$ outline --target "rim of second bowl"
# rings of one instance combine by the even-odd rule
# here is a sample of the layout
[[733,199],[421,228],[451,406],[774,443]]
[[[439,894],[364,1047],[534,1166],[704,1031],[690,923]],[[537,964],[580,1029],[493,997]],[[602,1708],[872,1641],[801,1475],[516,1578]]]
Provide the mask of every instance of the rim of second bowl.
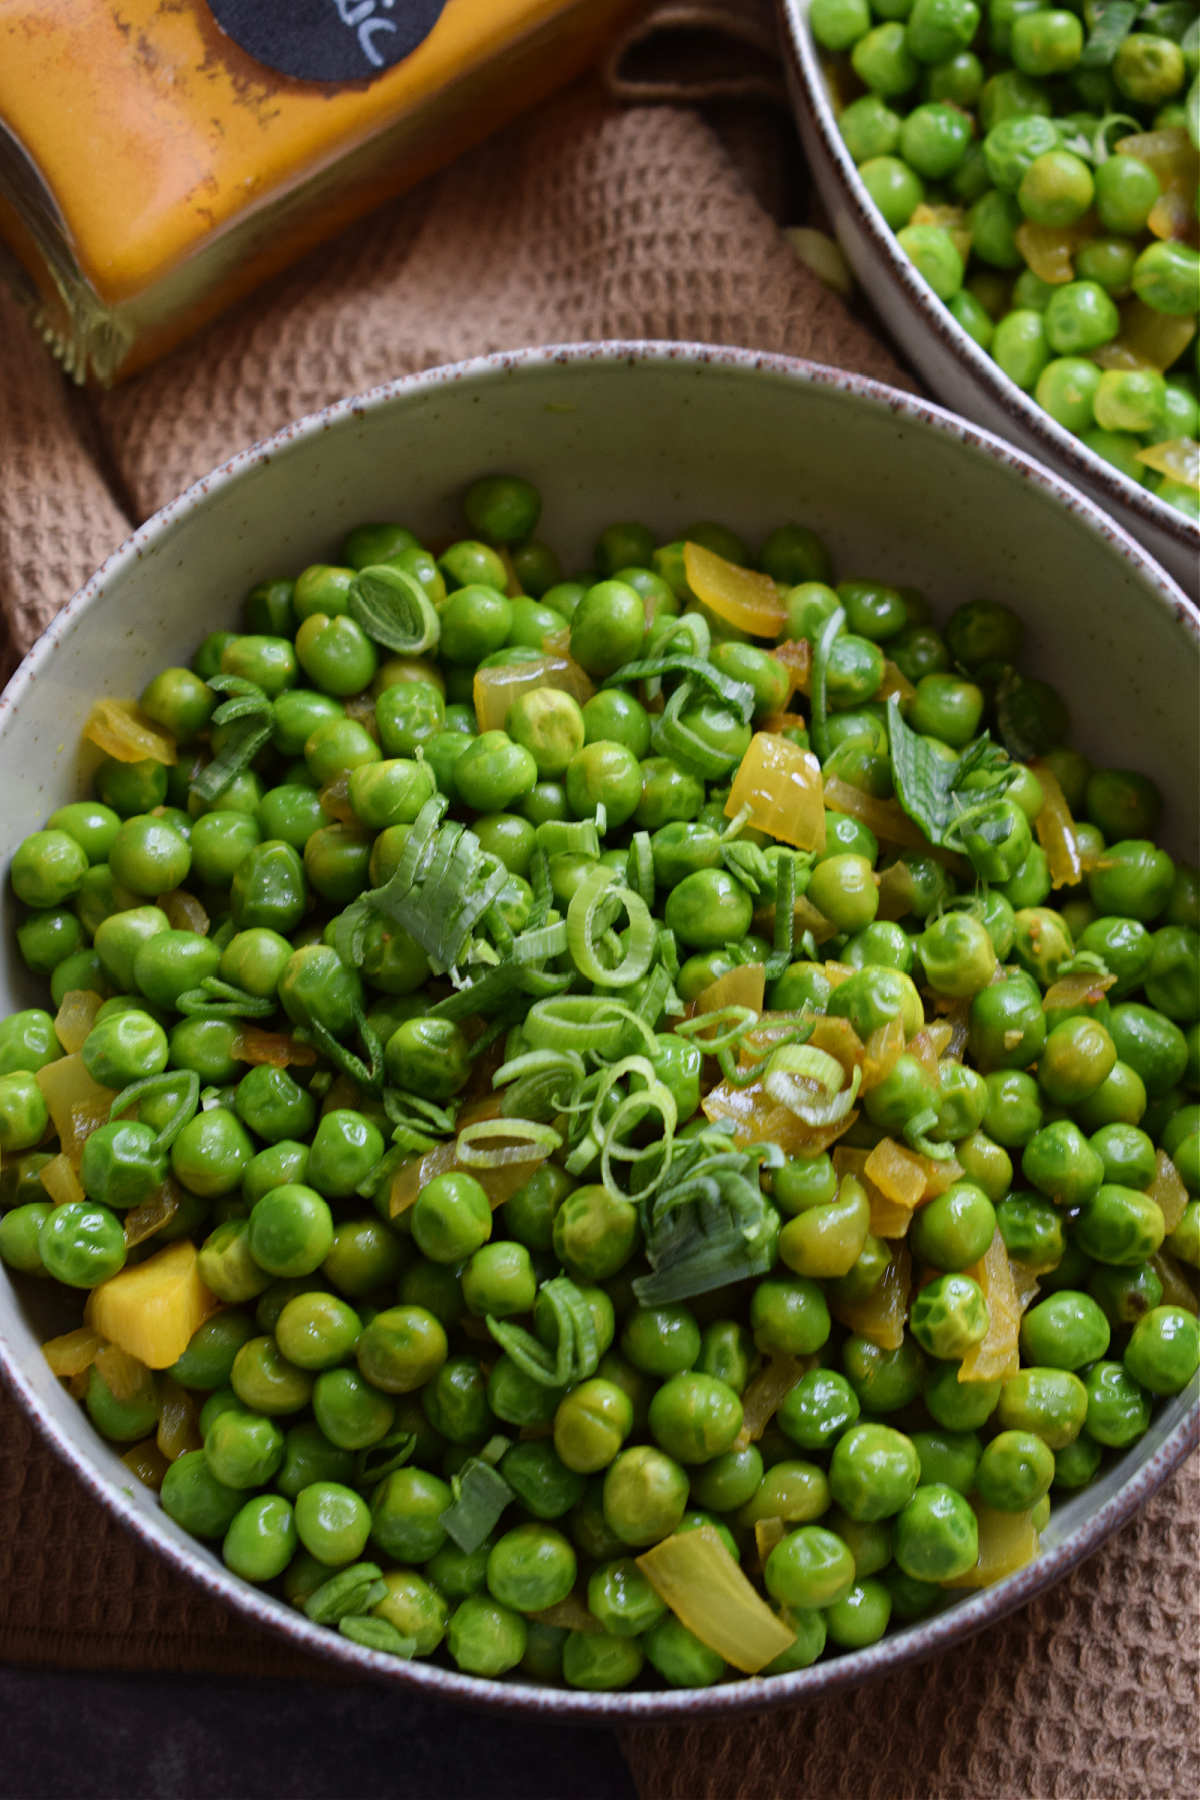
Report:
[[1039,442],[1046,455],[1068,465],[1077,479],[1088,482],[1177,541],[1183,550],[1200,552],[1200,525],[1163,501],[1148,488],[1132,482],[1053,419],[1014,383],[958,322],[905,255],[871,199],[840,134],[808,22],[808,0],[776,0],[783,25],[784,51],[828,158],[835,164],[858,223],[885,261],[888,273],[926,325],[1020,428]]
[[[851,1687],[946,1650],[999,1620],[1066,1575],[1141,1507],[1200,1440],[1199,1398],[1153,1452],[1088,1519],[1024,1569],[921,1623],[852,1652],[767,1681],[747,1677],[705,1689],[631,1690],[594,1693],[473,1677],[424,1661],[406,1662],[359,1646],[234,1576],[198,1548],[178,1542],[126,1494],[42,1408],[9,1343],[0,1335],[0,1370],[36,1429],[101,1504],[168,1564],[245,1618],[303,1652],[468,1708],[601,1725],[730,1716],[791,1706]],[[965,447],[990,456],[1046,490],[1146,578],[1162,603],[1200,645],[1200,611],[1144,549],[1092,501],[1011,444],[931,403],[856,374],[786,356],[684,342],[613,340],[495,353],[396,379],[307,415],[226,460],[136,529],[68,602],[27,653],[0,697],[0,727],[75,618],[102,600],[107,583],[216,491],[295,444],[412,395],[471,380],[503,380],[526,369],[583,364],[664,364],[732,369],[835,390],[954,437]]]

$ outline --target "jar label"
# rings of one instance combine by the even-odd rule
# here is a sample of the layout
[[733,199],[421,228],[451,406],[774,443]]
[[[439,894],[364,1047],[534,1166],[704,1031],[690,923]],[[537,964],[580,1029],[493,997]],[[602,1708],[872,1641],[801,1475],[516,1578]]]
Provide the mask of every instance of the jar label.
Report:
[[207,0],[213,16],[221,29],[252,57],[280,73],[302,80],[329,83],[372,80],[405,58],[423,42],[440,18],[446,0]]

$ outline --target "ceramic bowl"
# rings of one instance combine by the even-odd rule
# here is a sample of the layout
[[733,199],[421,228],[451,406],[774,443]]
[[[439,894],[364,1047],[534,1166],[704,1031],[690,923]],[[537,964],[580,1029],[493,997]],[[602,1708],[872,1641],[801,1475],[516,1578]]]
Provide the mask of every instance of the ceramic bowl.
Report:
[[824,207],[860,285],[915,371],[938,400],[1036,456],[1094,498],[1168,569],[1192,596],[1200,576],[1200,526],[1113,468],[1042,410],[963,329],[910,262],[870,198],[841,137],[807,18],[809,0],[779,0],[786,73],[802,141]]
[[[1168,796],[1164,836],[1177,855],[1196,856],[1199,615],[1162,571],[1091,503],[1010,447],[919,400],[830,369],[738,351],[679,345],[584,345],[490,358],[402,380],[303,420],[222,466],[138,530],[71,601],[22,664],[0,703],[0,747],[6,787],[0,842],[3,858],[58,805],[84,791],[79,729],[94,697],[134,695],[162,665],[186,662],[203,633],[237,624],[241,597],[257,579],[329,558],[348,527],[367,518],[402,518],[428,539],[454,535],[463,485],[484,471],[524,473],[544,494],[543,530],[571,567],[586,563],[599,528],[612,519],[642,518],[665,537],[699,516],[723,518],[756,542],[781,521],[801,520],[825,536],[840,572],[914,584],[928,593],[938,615],[981,592],[1016,606],[1028,624],[1028,663],[1070,697],[1078,746],[1102,763],[1120,762],[1154,775]],[[1190,1395],[1169,1400],[1135,1448],[1090,1488],[1054,1511],[1039,1560],[1016,1576],[872,1647],[769,1682],[740,1680],[705,1691],[596,1694],[472,1679],[427,1662],[403,1663],[362,1649],[232,1576],[213,1553],[171,1523],[50,1373],[38,1344],[76,1321],[56,1314],[48,1287],[7,1277],[0,1275],[0,1366],[40,1431],[97,1499],[170,1563],[241,1614],[303,1648],[375,1677],[479,1706],[598,1721],[703,1716],[792,1704],[941,1650],[998,1618],[1058,1578],[1143,1503],[1196,1440],[1198,1404]],[[44,1001],[13,951],[10,918],[0,988],[2,1010]]]

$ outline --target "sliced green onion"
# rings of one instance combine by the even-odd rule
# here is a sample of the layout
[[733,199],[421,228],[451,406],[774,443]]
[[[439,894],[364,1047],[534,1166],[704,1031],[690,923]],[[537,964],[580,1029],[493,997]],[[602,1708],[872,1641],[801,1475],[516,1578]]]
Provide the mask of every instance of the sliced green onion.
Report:
[[[566,920],[568,949],[579,972],[588,980],[609,987],[628,987],[645,975],[650,966],[657,941],[657,925],[644,901],[630,888],[612,887],[617,875],[613,869],[600,865],[588,875],[571,899]],[[592,936],[597,915],[607,899],[616,899],[627,912],[630,923],[630,942],[625,958],[614,968],[605,968],[596,957]]]
[[930,1107],[921,1111],[908,1120],[903,1129],[905,1140],[916,1152],[933,1160],[944,1161],[951,1159],[954,1153],[952,1144],[932,1143],[925,1134],[936,1126],[938,1115],[936,1109]]
[[364,1648],[406,1660],[412,1657],[418,1647],[416,1638],[403,1635],[386,1619],[373,1615],[346,1615],[338,1621],[338,1632]]
[[387,1594],[386,1586],[381,1579],[382,1571],[377,1564],[363,1562],[342,1569],[314,1591],[304,1603],[304,1610],[309,1619],[318,1624],[338,1624],[342,1618],[360,1614]]
[[658,955],[673,985],[677,981],[680,970],[676,939],[673,930],[662,928],[658,935]]
[[844,609],[839,606],[825,623],[815,648],[811,688],[811,734],[813,747],[822,765],[830,755],[827,721],[827,688],[828,664],[834,643],[845,626],[846,616]]
[[471,1554],[485,1542],[514,1496],[513,1490],[498,1472],[480,1457],[472,1455],[452,1481],[453,1502],[439,1517],[438,1522],[464,1554]]
[[753,806],[747,801],[721,833],[722,842],[729,843],[737,839],[742,831],[749,822],[753,815]]
[[544,851],[547,857],[568,853],[599,858],[599,835],[593,820],[563,821],[552,820],[544,822],[536,828],[535,838],[536,846]]
[[695,678],[690,674],[670,696],[662,713],[653,720],[651,732],[652,743],[657,753],[670,757],[689,772],[707,780],[714,780],[729,772],[739,760],[736,755],[716,750],[683,723],[681,715],[695,695]]
[[370,1488],[408,1462],[416,1446],[415,1434],[394,1427],[384,1438],[357,1453],[355,1472],[357,1484]]
[[[769,1096],[794,1114],[803,1122],[813,1127],[822,1127],[836,1123],[851,1111],[861,1083],[861,1069],[855,1067],[849,1087],[831,1095],[824,1086],[825,1100],[815,1099],[810,1088],[806,1089],[801,1083],[806,1079],[786,1070],[769,1068],[763,1078],[764,1089]],[[804,1046],[791,1046],[793,1050],[802,1053]],[[837,1064],[840,1079],[842,1071]]]
[[637,893],[649,909],[653,907],[655,896],[655,873],[649,833],[645,831],[637,831],[631,841],[627,865],[626,880],[628,887]]
[[440,619],[419,580],[390,564],[369,566],[359,571],[347,594],[347,610],[367,635],[396,653],[411,656],[422,655],[440,642]]
[[776,980],[785,972],[793,959],[795,920],[795,861],[790,855],[782,854],[777,858],[774,940],[774,950],[765,967],[765,979],[769,982]]
[[[608,1122],[601,1141],[601,1182],[608,1192],[619,1199],[625,1197],[612,1176],[611,1163],[615,1161],[635,1164],[653,1157],[659,1162],[655,1176],[648,1185],[638,1184],[638,1198],[646,1199],[660,1187],[668,1175],[672,1159],[674,1135],[678,1119],[677,1106],[673,1095],[663,1082],[655,1080],[647,1088],[627,1094]],[[663,1129],[661,1139],[645,1148],[634,1149],[618,1141],[621,1134],[635,1124],[646,1111],[656,1111],[662,1119]]]
[[176,999],[176,1009],[185,1016],[195,1016],[211,1018],[265,1018],[276,1010],[276,1001],[272,998],[260,998],[249,995],[242,990],[215,977],[205,977],[197,988],[186,991]]
[[[760,1015],[753,1008],[733,1005],[702,1014],[695,1015],[690,1019],[682,1021],[676,1026],[676,1034],[688,1038],[696,1038],[705,1054],[717,1054],[724,1049],[730,1049],[741,1041],[749,1028],[757,1023]],[[731,1020],[730,1029],[711,1038],[701,1037],[700,1033],[710,1027],[724,1024]]]
[[539,845],[535,844],[530,863],[529,878],[534,894],[534,900],[526,932],[538,930],[546,924],[553,897],[549,873],[549,861],[546,851]]
[[814,1081],[830,1096],[837,1094],[842,1086],[844,1071],[841,1064],[828,1053],[809,1045],[788,1044],[776,1047],[772,1052],[768,1065],[768,1073],[780,1072]]
[[155,1155],[168,1151],[183,1128],[195,1114],[200,1104],[200,1077],[193,1071],[167,1070],[157,1075],[140,1079],[127,1086],[117,1095],[110,1108],[109,1121],[113,1122],[132,1105],[140,1105],[141,1101],[183,1087],[174,1109],[156,1139],[153,1148]]
[[[518,1118],[505,1118],[481,1121],[465,1126],[456,1139],[456,1158],[463,1167],[493,1169],[526,1162],[541,1162],[562,1144],[562,1137],[548,1125]],[[492,1141],[517,1139],[515,1143],[497,1143],[495,1148],[486,1148]]]
[[586,1073],[582,1058],[575,1051],[554,1051],[542,1049],[525,1053],[503,1064],[493,1076],[493,1086],[498,1087],[527,1076],[545,1072],[566,1073],[582,1080]]
[[598,996],[561,996],[538,1001],[530,1009],[524,1023],[525,1035],[531,1047],[575,1051],[580,1054],[606,1058],[619,1055],[629,1025],[633,1025],[652,1051],[657,1049],[653,1034],[641,1019],[621,1002]]
[[554,924],[526,930],[513,939],[512,960],[519,964],[532,964],[565,953],[568,947],[567,923],[564,919]]

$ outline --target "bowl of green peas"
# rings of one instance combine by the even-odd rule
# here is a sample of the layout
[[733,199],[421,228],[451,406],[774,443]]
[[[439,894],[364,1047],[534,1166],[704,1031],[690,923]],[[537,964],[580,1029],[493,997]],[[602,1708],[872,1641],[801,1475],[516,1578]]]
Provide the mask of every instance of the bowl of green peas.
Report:
[[5,935],[0,1043],[0,1369],[41,1432],[96,1498],[169,1562],[247,1618],[357,1671],[477,1705],[578,1719],[700,1716],[796,1703],[951,1646],[1058,1579],[1142,1504],[1197,1440],[1200,1139],[1197,612],[1166,574],[1092,503],[1008,445],[922,401],[818,365],[687,345],[609,344],[527,351],[418,375],[329,408],[231,460],[138,530],[52,623],[3,694]]
[[1195,184],[1200,173],[1197,9],[1192,0],[1122,7],[1009,0],[790,0],[783,8],[786,55],[801,134],[821,197],[856,276],[919,374],[942,401],[1039,456],[1099,500],[1192,592],[1199,550],[1196,326],[1200,303]]

